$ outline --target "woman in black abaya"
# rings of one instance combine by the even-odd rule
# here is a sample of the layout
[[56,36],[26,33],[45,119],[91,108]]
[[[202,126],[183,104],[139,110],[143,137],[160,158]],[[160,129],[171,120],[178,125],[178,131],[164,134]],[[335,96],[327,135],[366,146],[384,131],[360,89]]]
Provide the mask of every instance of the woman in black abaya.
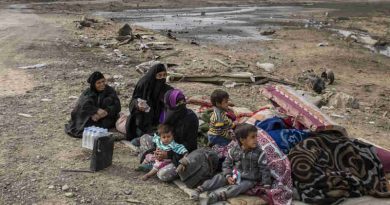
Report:
[[[156,64],[150,68],[146,74],[139,80],[135,87],[131,101],[129,105],[130,116],[129,117],[126,124],[126,138],[129,140],[139,137],[146,133],[150,133],[154,131],[155,127],[159,124],[160,115],[163,110],[164,106],[163,99],[165,92],[172,89],[172,87],[166,84],[167,71],[163,64]],[[138,99],[145,100],[147,104],[150,108],[150,110],[146,110],[138,105]]]
[[118,118],[118,115],[121,109],[120,101],[114,89],[106,84],[106,80],[101,72],[96,71],[89,77],[87,81],[91,86],[83,92],[79,98],[76,106],[71,113],[71,118],[69,122],[65,126],[65,132],[73,137],[82,138],[82,133],[85,127],[94,126],[105,128],[109,129],[115,127],[115,123]]

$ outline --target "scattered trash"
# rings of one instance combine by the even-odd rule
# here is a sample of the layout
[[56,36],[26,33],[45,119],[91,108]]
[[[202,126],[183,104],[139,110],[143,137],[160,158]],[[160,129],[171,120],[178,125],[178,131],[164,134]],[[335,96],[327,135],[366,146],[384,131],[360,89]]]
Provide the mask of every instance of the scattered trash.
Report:
[[260,34],[265,36],[270,35],[276,34],[275,33],[276,31],[272,29],[273,30],[265,30],[260,32]]
[[42,102],[49,102],[53,100],[46,98],[41,99]]
[[54,189],[55,188],[54,185],[51,185],[47,187],[50,189]]
[[335,114],[331,114],[330,116],[332,117],[344,119],[345,117],[346,116]]
[[29,114],[22,113],[18,113],[18,115],[23,117],[32,118],[33,116]]
[[312,89],[314,91],[319,94],[326,88],[324,79],[323,79],[316,74],[313,70],[306,70],[298,77],[298,81],[305,84],[305,85],[308,89]]
[[132,193],[132,190],[126,190],[125,189],[124,194],[129,195],[133,194]]
[[113,79],[120,79],[124,77],[123,75],[115,75],[114,74]]
[[149,42],[147,43],[141,43],[140,47],[142,51],[144,49],[159,50],[172,50],[174,49],[172,44],[165,42]]
[[215,59],[213,60],[224,66],[230,68],[231,66],[219,59]]
[[266,71],[267,72],[271,73],[275,71],[275,65],[271,63],[263,63],[257,62],[256,65],[257,67],[262,69]]
[[66,192],[68,193],[65,193],[65,196],[69,198],[71,198],[75,196],[74,193],[70,192]]
[[81,21],[74,21],[77,22],[77,23],[76,27],[80,29],[83,29],[85,27],[91,27],[94,23],[98,23],[98,20],[92,18],[88,18],[84,16]]
[[70,187],[66,184],[64,185],[63,185],[61,189],[62,191],[66,191],[69,190]]
[[338,17],[337,20],[343,21],[344,20],[350,20],[350,18],[348,17],[340,16],[342,17]]
[[370,121],[367,123],[371,124],[375,124],[375,122],[374,121]]
[[388,111],[385,111],[382,116],[384,118],[386,118],[388,113]]
[[167,36],[169,39],[177,40],[177,38],[173,35],[171,31],[168,31]]
[[39,69],[43,68],[47,66],[47,64],[43,63],[42,64],[38,64],[27,66],[18,67],[18,68],[23,69]]
[[329,101],[329,105],[334,107],[337,108],[350,108],[357,109],[361,106],[360,105],[357,99],[345,93],[339,92],[330,97]]
[[76,96],[69,96],[68,99],[78,99],[78,97]]
[[145,204],[143,202],[133,199],[126,199],[126,202],[130,203],[139,204]]
[[320,42],[322,43],[319,43],[318,42],[317,47],[324,47],[329,46],[329,43],[325,42]]
[[200,46],[200,44],[194,40],[191,40],[190,44]]
[[227,81],[223,83],[223,86],[227,88],[233,88],[238,85],[237,84],[237,83],[233,81]]
[[326,82],[330,85],[331,83],[332,85],[335,79],[335,77],[333,71],[329,69],[327,69],[321,73],[321,79],[322,77],[325,81]]

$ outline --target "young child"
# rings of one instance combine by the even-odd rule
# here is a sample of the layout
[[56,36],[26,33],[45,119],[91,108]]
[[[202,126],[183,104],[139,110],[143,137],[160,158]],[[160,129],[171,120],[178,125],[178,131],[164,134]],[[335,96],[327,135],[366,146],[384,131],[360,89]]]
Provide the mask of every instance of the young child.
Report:
[[[228,155],[223,164],[223,172],[214,176],[212,179],[206,181],[200,186],[196,188],[191,195],[191,199],[198,200],[201,192],[206,191],[210,191],[209,196],[208,205],[218,201],[222,201],[234,197],[247,191],[255,186],[259,181],[265,188],[269,188],[271,184],[271,176],[268,168],[266,159],[262,149],[258,146],[256,136],[257,138],[257,129],[255,126],[247,124],[238,125],[235,131],[235,137],[238,143],[237,145],[228,150]],[[223,191],[217,193],[212,191],[224,186],[228,186]]]
[[[153,138],[153,142],[154,142],[156,146],[156,150],[171,151],[171,150],[178,154],[184,155],[188,153],[187,149],[181,144],[176,143],[173,136],[172,129],[170,126],[162,124],[161,123],[158,127],[158,131],[159,135],[155,134]],[[155,175],[156,175],[159,170],[172,162],[171,161],[170,159],[164,159],[160,160],[153,155],[151,156],[153,157],[148,157],[144,160],[144,164],[154,160],[155,162],[151,171],[146,174],[142,177],[142,180],[146,180]]]
[[228,117],[227,112],[230,111],[229,106],[229,94],[222,90],[216,88],[211,95],[210,99],[214,109],[210,117],[210,121],[208,135],[208,140],[210,145],[218,145],[225,146],[229,144],[231,140],[231,136],[230,132],[235,126],[232,120]]

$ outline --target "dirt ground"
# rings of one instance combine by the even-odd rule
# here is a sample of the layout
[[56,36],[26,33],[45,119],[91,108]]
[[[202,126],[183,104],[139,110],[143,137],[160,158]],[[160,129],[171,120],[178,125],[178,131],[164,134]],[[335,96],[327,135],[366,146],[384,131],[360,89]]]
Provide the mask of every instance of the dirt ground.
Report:
[[[118,90],[122,105],[122,109],[126,111],[134,86],[140,76],[135,70],[135,66],[158,55],[163,62],[179,64],[175,71],[188,74],[215,74],[236,71],[247,71],[265,76],[264,71],[256,67],[256,62],[275,63],[277,70],[272,76],[295,81],[302,70],[313,69],[318,72],[325,68],[333,69],[336,76],[336,84],[328,86],[327,91],[344,92],[357,98],[360,103],[360,109],[323,109],[329,115],[342,115],[333,119],[347,128],[350,136],[363,138],[390,149],[390,57],[376,54],[356,43],[344,40],[330,31],[293,25],[277,30],[271,41],[253,41],[222,45],[208,44],[200,42],[200,46],[192,45],[185,39],[174,41],[154,31],[133,27],[135,33],[148,34],[158,41],[165,41],[173,44],[175,51],[155,51],[139,52],[137,41],[121,46],[111,46],[117,31],[124,23],[102,20],[93,28],[77,29],[74,21],[80,20],[82,16],[96,10],[118,10],[137,6],[134,2],[140,2],[138,7],[161,7],[154,1],[128,1],[87,1],[35,4],[7,9],[7,5],[16,1],[1,2],[0,10],[0,95],[0,204],[129,204],[141,202],[145,204],[194,204],[186,195],[172,184],[159,183],[156,179],[144,182],[139,179],[142,173],[133,171],[139,161],[128,148],[119,143],[115,144],[113,165],[104,171],[93,173],[60,172],[64,169],[88,169],[90,153],[81,148],[81,141],[68,136],[62,131],[77,97],[87,86],[86,79],[92,71],[99,70],[108,75],[111,84]],[[377,6],[368,12],[342,12],[329,10],[329,17],[324,17],[324,13],[296,14],[301,18],[313,18],[323,21],[330,21],[335,28],[352,28],[366,31],[376,37],[389,40],[389,7]],[[226,88],[235,104],[255,109],[268,103],[257,91],[263,85]],[[172,85],[183,90],[187,96],[207,94],[219,86],[196,83],[173,83]],[[231,1],[160,1],[162,7],[232,5]],[[231,70],[213,60],[219,59],[230,64],[246,63],[249,67]],[[22,69],[17,67],[32,65],[45,62],[45,67],[38,69]],[[317,47],[319,42],[327,42],[329,46]],[[334,20],[341,16],[348,16],[348,20]],[[238,3],[256,3],[256,1],[234,1]],[[32,117],[23,117],[19,113],[28,114]],[[124,56],[117,56],[117,48]],[[61,190],[64,185],[69,186],[68,190]],[[338,5],[326,6],[331,10]],[[102,48],[104,44],[110,46]]]

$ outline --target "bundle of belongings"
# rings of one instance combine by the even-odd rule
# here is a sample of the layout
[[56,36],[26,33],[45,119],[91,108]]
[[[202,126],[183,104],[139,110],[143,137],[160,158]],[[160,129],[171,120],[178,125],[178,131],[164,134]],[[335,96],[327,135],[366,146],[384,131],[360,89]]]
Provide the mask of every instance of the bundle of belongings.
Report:
[[[338,204],[347,198],[368,195],[385,198],[390,196],[384,170],[389,170],[385,157],[389,160],[389,152],[383,154],[383,150],[370,144],[349,137],[345,129],[334,122],[322,113],[319,109],[297,93],[291,87],[280,85],[268,85],[261,89],[261,93],[271,101],[272,105],[264,107],[254,112],[246,109],[235,109],[236,122],[252,124],[258,128],[257,139],[259,145],[265,154],[272,179],[271,187],[267,189],[259,185],[249,190],[246,194],[262,197],[264,203],[279,205],[292,204],[293,199],[312,204]],[[208,110],[212,108],[208,97],[196,97],[188,99],[189,107],[196,110],[201,121],[200,132],[207,131]],[[236,143],[232,141],[224,150],[214,149],[220,159],[226,156],[226,151]],[[213,156],[208,166],[210,172],[216,172],[215,166],[215,156],[208,152],[207,156]],[[193,188],[204,180],[191,181],[189,188]],[[179,173],[180,177],[186,173]]]

